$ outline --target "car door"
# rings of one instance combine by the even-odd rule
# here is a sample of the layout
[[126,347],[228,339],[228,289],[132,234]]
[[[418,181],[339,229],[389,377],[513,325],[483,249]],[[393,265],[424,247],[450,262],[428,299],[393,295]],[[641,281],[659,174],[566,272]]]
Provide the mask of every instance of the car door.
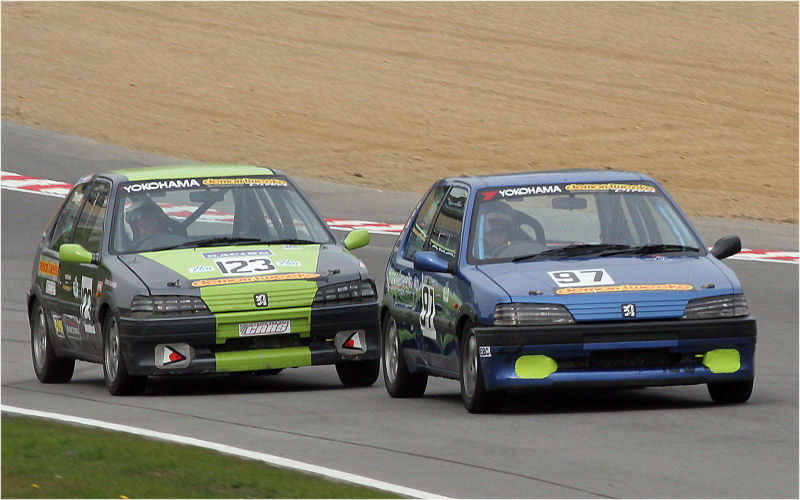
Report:
[[[422,284],[423,296],[420,302],[420,324],[424,335],[430,339],[425,345],[426,350],[424,356],[429,365],[447,371],[458,373],[458,344],[456,340],[456,331],[457,313],[461,302],[455,291],[459,289],[457,275],[443,272],[427,272],[421,274],[420,279]],[[456,184],[449,191],[441,205],[424,247],[425,251],[432,251],[451,265],[458,263],[465,210],[469,195],[468,187]]]
[[38,264],[37,279],[39,286],[43,293],[41,297],[44,309],[50,314],[53,327],[52,331],[55,335],[55,341],[63,347],[73,350],[80,348],[80,333],[78,317],[64,318],[63,313],[66,308],[65,304],[73,299],[72,292],[73,277],[69,273],[65,273],[64,266],[60,261],[58,251],[61,245],[70,242],[81,210],[89,190],[91,183],[78,183],[73,189],[57,215],[49,233],[45,235]]
[[[97,312],[98,298],[101,294],[104,280],[108,275],[101,265],[90,263],[75,263],[61,262],[65,284],[69,280],[68,286],[70,293],[64,294],[61,304],[64,326],[70,330],[70,338],[75,340],[83,353],[102,355],[101,326],[98,322]],[[99,254],[104,240],[104,228],[111,185],[108,181],[97,179],[85,195],[85,200],[77,220],[70,242],[80,245],[93,254]]]
[[414,269],[413,262],[414,255],[423,248],[427,240],[437,211],[449,188],[448,184],[440,184],[432,188],[416,213],[409,222],[405,239],[391,256],[387,269],[387,289],[392,301],[392,311],[404,349],[411,349],[422,353],[425,349],[425,343],[436,336],[429,330],[423,331],[420,324],[420,316],[423,288],[421,284],[422,273]]

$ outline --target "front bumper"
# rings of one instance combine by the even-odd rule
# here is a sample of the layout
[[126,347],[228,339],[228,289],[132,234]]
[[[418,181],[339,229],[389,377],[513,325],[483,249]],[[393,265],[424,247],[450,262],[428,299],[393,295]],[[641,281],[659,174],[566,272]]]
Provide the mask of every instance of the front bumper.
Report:
[[[229,372],[247,372],[372,359],[380,359],[380,339],[377,302],[311,308],[310,332],[228,338],[218,336],[218,319],[213,315],[188,317],[146,318],[119,317],[118,325],[121,348],[129,373],[135,375],[199,374]],[[173,352],[177,352],[175,363],[168,358]]]
[[754,358],[756,338],[756,321],[752,316],[739,318],[704,320],[638,321],[534,327],[478,327],[474,329],[486,388],[490,390],[533,388],[547,386],[640,386],[679,385],[750,379],[754,378]]

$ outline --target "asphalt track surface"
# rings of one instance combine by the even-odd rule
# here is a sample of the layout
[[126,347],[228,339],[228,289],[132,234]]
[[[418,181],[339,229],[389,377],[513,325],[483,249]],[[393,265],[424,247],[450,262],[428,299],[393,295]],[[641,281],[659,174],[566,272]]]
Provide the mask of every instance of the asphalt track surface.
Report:
[[[472,415],[463,410],[456,381],[431,378],[424,398],[400,401],[388,397],[381,381],[364,389],[343,389],[332,367],[306,367],[270,377],[218,376],[151,380],[146,393],[138,397],[111,397],[104,387],[101,366],[78,361],[72,383],[61,385],[39,384],[32,370],[24,299],[30,284],[33,254],[42,232],[61,199],[2,190],[2,404],[95,419],[188,436],[301,461],[438,494],[462,498],[725,497],[798,498],[798,265],[728,260],[740,278],[759,327],[755,388],[751,400],[745,405],[714,406],[704,386],[641,389],[612,392],[556,392],[534,396],[515,393],[501,415]],[[2,128],[2,170],[72,183],[86,173],[139,165],[186,163],[182,160],[134,152],[3,121]],[[420,196],[412,193],[391,193],[313,181],[300,182],[325,216],[402,223]],[[703,219],[694,221],[708,244],[724,234],[739,233],[746,247],[797,251],[797,226]],[[357,251],[381,287],[386,261],[396,238],[390,235],[373,235],[370,246]]]

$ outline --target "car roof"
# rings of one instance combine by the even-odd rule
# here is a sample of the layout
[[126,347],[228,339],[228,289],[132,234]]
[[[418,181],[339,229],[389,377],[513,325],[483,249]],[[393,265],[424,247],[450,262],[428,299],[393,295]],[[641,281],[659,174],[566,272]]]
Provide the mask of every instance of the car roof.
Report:
[[608,182],[631,181],[644,181],[657,182],[649,176],[639,173],[627,171],[599,169],[563,169],[546,171],[483,175],[453,177],[443,180],[448,182],[461,181],[475,188],[513,186],[583,182]]
[[259,166],[224,164],[195,164],[191,165],[175,165],[140,167],[110,171],[109,174],[117,174],[126,177],[128,181],[135,181],[161,179],[176,179],[194,177],[230,176],[247,175],[272,175],[283,174],[278,170]]

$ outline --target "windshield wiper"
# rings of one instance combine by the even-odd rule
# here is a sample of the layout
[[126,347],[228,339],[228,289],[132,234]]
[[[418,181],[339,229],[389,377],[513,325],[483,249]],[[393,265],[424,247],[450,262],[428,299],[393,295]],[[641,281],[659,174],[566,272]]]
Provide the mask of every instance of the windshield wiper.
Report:
[[514,257],[511,262],[517,262],[542,257],[553,257],[557,256],[561,258],[590,255],[610,251],[622,251],[632,248],[628,245],[612,244],[573,244],[555,248],[532,254]]
[[637,255],[648,255],[656,253],[694,252],[699,252],[699,248],[690,247],[682,245],[670,244],[646,244],[641,246],[631,247],[626,249],[610,250],[601,254],[602,256],[626,254]]
[[316,241],[303,239],[282,239],[278,240],[272,240],[265,242],[271,244],[322,244],[323,242]]
[[147,251],[157,251],[182,248],[213,246],[222,246],[244,244],[249,244],[266,243],[259,238],[245,237],[214,237],[197,240],[192,240],[177,244],[154,248]]

